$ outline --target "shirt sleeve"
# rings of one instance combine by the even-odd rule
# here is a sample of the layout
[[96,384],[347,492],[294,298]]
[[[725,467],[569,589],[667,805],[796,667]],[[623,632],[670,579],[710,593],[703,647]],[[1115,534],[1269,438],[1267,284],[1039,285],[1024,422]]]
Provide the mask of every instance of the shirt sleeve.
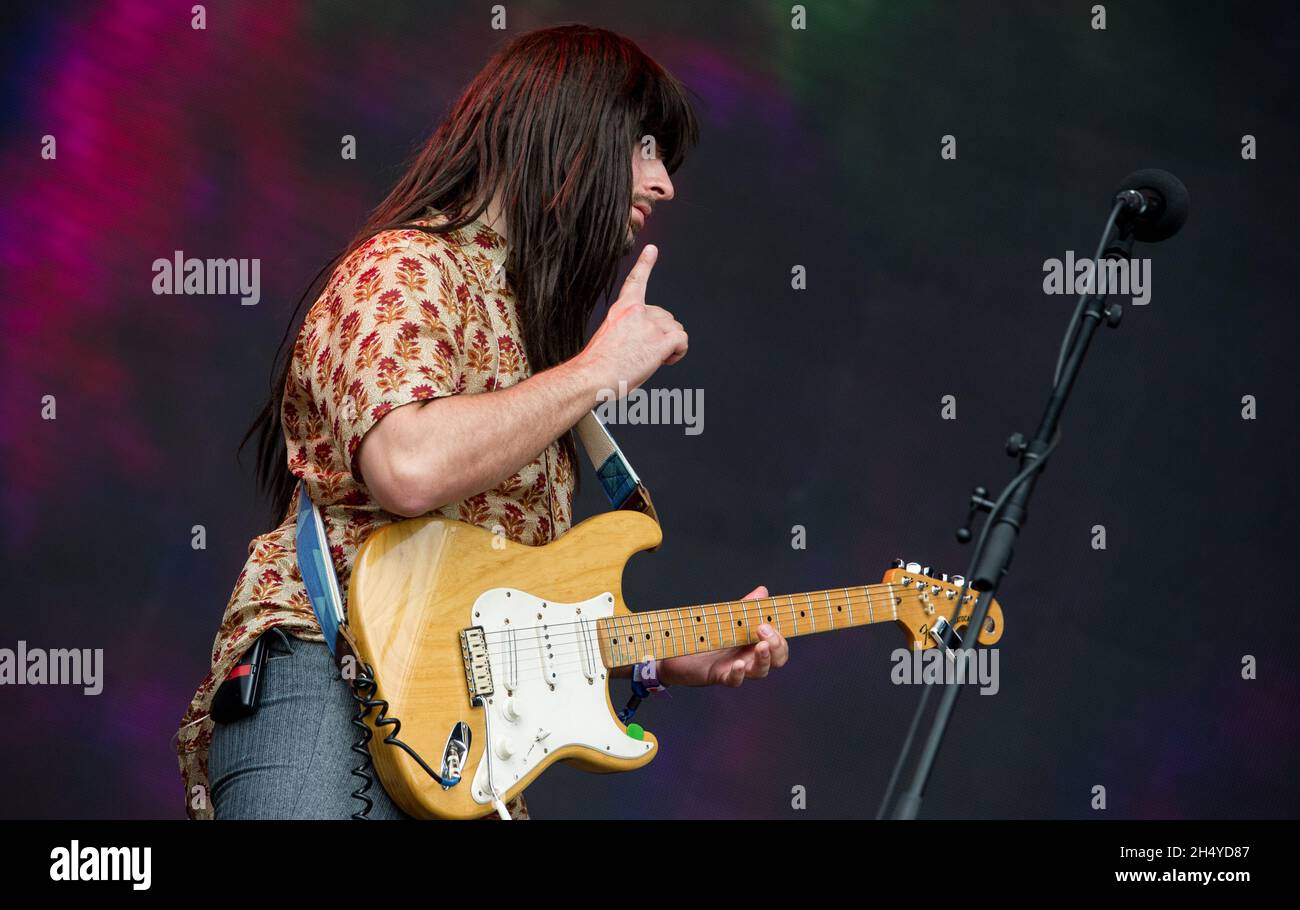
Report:
[[357,483],[363,482],[355,456],[365,435],[387,412],[414,401],[431,400],[459,393],[466,388],[464,331],[469,291],[458,268],[444,251],[441,239],[406,231],[389,231],[377,235],[348,256],[334,272],[313,330],[319,342],[306,380],[336,447]]

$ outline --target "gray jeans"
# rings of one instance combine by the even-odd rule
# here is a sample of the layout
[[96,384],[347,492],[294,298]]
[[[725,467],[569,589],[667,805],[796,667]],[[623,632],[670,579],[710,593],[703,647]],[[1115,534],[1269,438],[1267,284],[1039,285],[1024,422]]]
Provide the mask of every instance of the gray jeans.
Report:
[[[351,795],[363,780],[350,772],[361,763],[361,756],[351,750],[358,731],[350,722],[358,709],[325,644],[293,638],[276,629],[266,632],[269,646],[259,707],[252,716],[215,726],[209,753],[209,776],[216,819],[348,819],[365,804]],[[373,766],[369,772],[374,780],[367,793],[374,804],[368,815],[374,819],[409,819],[387,796]]]

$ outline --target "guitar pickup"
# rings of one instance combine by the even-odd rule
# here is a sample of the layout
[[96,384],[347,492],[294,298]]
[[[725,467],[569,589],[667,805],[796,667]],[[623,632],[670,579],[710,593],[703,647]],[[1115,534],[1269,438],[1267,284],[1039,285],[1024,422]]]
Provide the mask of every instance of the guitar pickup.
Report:
[[494,690],[491,667],[483,628],[479,626],[463,629],[460,634],[467,685],[471,706],[477,707],[482,705],[484,699],[494,695]]
[[552,641],[550,639],[549,627],[545,625],[537,626],[536,633],[539,652],[541,656],[541,664],[543,679],[552,690],[555,688],[558,678],[555,654]]

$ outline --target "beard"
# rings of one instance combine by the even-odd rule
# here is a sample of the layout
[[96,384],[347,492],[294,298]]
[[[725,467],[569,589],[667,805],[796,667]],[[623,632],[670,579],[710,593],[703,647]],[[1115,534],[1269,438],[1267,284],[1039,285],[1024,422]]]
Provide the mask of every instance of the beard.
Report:
[[635,247],[637,238],[636,231],[631,215],[629,214],[626,233],[621,253],[620,255],[626,255],[632,251]]

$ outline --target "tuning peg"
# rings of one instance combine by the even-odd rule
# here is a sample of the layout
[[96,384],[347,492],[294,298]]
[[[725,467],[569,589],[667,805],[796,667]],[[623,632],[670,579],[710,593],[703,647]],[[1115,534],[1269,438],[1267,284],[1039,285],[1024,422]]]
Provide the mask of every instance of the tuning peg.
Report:
[[949,582],[949,575],[946,573],[941,573],[940,578],[941,581],[946,583]]
[[921,574],[921,567],[919,563],[913,562],[906,563],[906,570],[910,573],[917,574]]
[[965,583],[965,577],[961,575],[953,575],[951,579],[951,583],[958,588],[962,587]]
[[927,576],[930,576],[931,572],[931,566],[923,566],[920,570],[920,574]]
[[905,565],[905,561],[901,558],[895,558],[892,562],[890,568],[903,568]]

